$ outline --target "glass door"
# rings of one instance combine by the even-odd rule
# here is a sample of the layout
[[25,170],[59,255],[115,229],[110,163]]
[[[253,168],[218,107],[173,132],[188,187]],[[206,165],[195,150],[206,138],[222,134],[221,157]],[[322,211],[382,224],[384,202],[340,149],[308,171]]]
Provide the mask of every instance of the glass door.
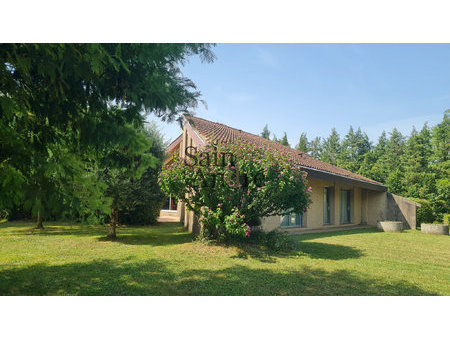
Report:
[[349,190],[341,190],[340,193],[340,223],[342,224],[351,223],[351,191]]
[[324,190],[324,224],[331,224],[331,188],[329,187],[325,187]]

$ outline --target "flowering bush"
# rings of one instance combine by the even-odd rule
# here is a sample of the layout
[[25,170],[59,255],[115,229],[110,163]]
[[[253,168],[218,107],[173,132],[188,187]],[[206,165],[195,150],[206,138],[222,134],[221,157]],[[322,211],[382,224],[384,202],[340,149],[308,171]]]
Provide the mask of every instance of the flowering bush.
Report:
[[241,215],[237,208],[234,209],[232,214],[223,216],[223,211],[219,205],[214,211],[208,207],[203,206],[200,210],[200,216],[199,220],[203,226],[203,231],[202,235],[207,238],[214,238],[225,239],[232,236],[241,237],[249,237],[250,233],[250,228],[244,220],[244,215]]
[[159,178],[159,182],[163,191],[186,203],[187,208],[200,215],[200,220],[207,236],[214,238],[224,235],[247,237],[250,230],[249,226],[255,225],[260,218],[275,215],[283,215],[291,212],[304,213],[311,202],[310,197],[311,189],[307,187],[306,174],[286,152],[281,152],[245,141],[240,140],[236,142],[212,145],[207,146],[200,151],[192,147],[186,148],[186,158],[176,157],[162,171]]
[[203,226],[203,236],[207,238],[219,238],[220,229],[222,224],[223,217],[222,216],[222,211],[219,207],[213,210],[206,206],[202,206],[200,210],[200,215],[199,220]]
[[249,237],[251,228],[245,222],[244,218],[245,216],[241,214],[237,207],[234,207],[231,215],[227,215],[224,219],[224,225],[225,229],[228,234],[235,235],[241,237]]

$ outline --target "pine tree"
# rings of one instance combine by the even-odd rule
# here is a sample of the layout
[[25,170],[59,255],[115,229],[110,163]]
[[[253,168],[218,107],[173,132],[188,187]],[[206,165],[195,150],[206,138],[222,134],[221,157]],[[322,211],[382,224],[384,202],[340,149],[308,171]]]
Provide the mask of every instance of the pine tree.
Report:
[[111,199],[110,208],[109,238],[115,238],[117,226],[119,225],[119,211],[126,206],[129,201],[128,198],[132,189],[132,185],[130,183],[134,180],[139,180],[145,171],[149,168],[155,168],[158,162],[157,158],[147,151],[151,148],[151,141],[146,137],[143,129],[137,129],[130,125],[125,125],[121,131],[120,143],[105,149],[98,160],[105,169],[101,174],[100,178],[107,186],[105,194]]
[[290,147],[290,145],[288,141],[286,132],[284,132],[284,134],[283,138],[278,142],[282,145]]
[[450,110],[446,110],[444,113],[443,121],[435,126],[432,130],[432,139],[431,144],[432,148],[431,161],[432,161],[431,165],[433,172],[435,172],[439,178],[446,178],[450,177]]
[[308,153],[310,150],[310,146],[307,137],[306,133],[301,133],[301,135],[298,143],[295,148],[295,149],[305,153]]
[[270,132],[268,128],[268,127],[267,123],[264,128],[262,133],[261,134],[262,137],[266,139],[270,139]]
[[430,194],[435,193],[435,175],[429,171],[429,167],[431,156],[431,133],[426,123],[419,133],[414,127],[410,136],[406,142],[405,151],[402,158],[404,173],[404,184],[406,188],[406,193],[409,197],[422,198],[430,198]]
[[356,161],[357,143],[355,134],[352,126],[351,125],[348,132],[345,136],[342,143],[341,147],[341,151],[337,157],[337,166],[348,170],[354,172],[356,172],[358,168]]
[[341,151],[341,146],[339,134],[337,132],[335,128],[333,128],[330,135],[327,139],[325,139],[322,145],[322,151],[320,156],[322,161],[335,165],[337,164],[337,159]]
[[322,149],[321,138],[319,137],[315,137],[310,143],[309,155],[317,159],[320,159],[321,155],[321,147]]
[[436,180],[435,184],[436,190],[434,194],[430,198],[435,215],[438,220],[442,222],[443,215],[450,212],[450,130],[450,109],[444,112],[443,121],[437,125],[432,130],[432,151],[430,168],[431,172],[435,174]]
[[343,168],[356,173],[359,172],[360,167],[364,159],[365,154],[370,151],[371,147],[370,143],[366,134],[362,132],[359,127],[355,133],[352,127],[350,127],[349,131],[344,138],[343,143],[342,141],[341,151],[337,159],[337,165]]
[[405,139],[401,133],[400,133],[395,127],[390,134],[390,137],[386,145],[386,151],[380,162],[381,169],[380,170],[386,173],[386,177],[385,181],[388,188],[388,191],[396,194],[403,195],[406,193],[404,182],[404,172],[402,160],[402,157],[404,153],[405,145]]
[[131,179],[125,189],[123,202],[119,211],[119,220],[125,224],[154,224],[162,207],[165,195],[162,192],[158,183],[158,175],[162,166],[166,155],[165,151],[166,147],[163,136],[157,126],[154,121],[142,131],[144,135],[151,143],[151,147],[146,151],[155,157],[158,161],[157,166],[147,168],[140,179]]
[[394,128],[390,134],[390,137],[386,145],[386,150],[384,158],[384,163],[382,164],[386,166],[386,171],[389,172],[393,171],[397,169],[401,169],[402,167],[401,157],[403,156],[405,145],[405,139],[401,133],[395,128]]
[[388,174],[386,170],[386,166],[383,165],[386,151],[387,139],[386,133],[384,130],[378,140],[378,143],[373,148],[364,155],[364,158],[360,168],[359,173],[364,176],[375,180],[382,183],[385,183]]

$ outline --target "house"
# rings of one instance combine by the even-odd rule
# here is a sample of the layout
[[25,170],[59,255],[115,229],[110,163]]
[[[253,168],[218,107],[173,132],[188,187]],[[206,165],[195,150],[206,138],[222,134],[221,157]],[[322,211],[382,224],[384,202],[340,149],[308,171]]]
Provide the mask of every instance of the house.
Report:
[[[378,182],[316,159],[304,153],[282,145],[276,142],[222,124],[191,116],[185,116],[183,122],[183,133],[167,147],[168,159],[177,154],[184,157],[186,148],[193,145],[199,149],[212,142],[228,142],[241,139],[270,147],[291,154],[299,166],[308,173],[308,182],[312,189],[312,203],[305,214],[293,214],[286,216],[274,216],[261,219],[261,227],[267,231],[279,229],[291,232],[314,232],[336,230],[346,228],[376,226],[377,222],[384,220],[401,220],[407,228],[416,228],[416,211],[417,203],[395,195],[388,193],[386,186]],[[190,231],[199,232],[199,225],[193,212],[187,210],[182,203],[169,196],[160,214],[160,221],[171,221],[182,222]]]

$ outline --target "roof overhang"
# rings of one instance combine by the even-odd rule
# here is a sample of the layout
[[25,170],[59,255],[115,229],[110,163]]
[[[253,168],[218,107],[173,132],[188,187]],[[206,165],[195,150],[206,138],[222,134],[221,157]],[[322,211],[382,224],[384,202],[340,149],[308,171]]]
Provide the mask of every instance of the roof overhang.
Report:
[[387,191],[387,187],[385,185],[374,183],[372,183],[365,181],[340,175],[309,167],[301,166],[301,168],[307,172],[309,177],[320,179],[337,183],[351,185],[370,190],[379,191]]
[[172,143],[167,146],[166,151],[167,153],[171,153],[175,151],[175,150],[180,144],[181,143],[183,134],[180,135],[180,136],[175,139]]
[[192,126],[189,120],[185,117],[184,118],[184,126],[188,132],[190,137],[192,138],[194,144],[199,147],[201,148],[203,147],[207,144],[206,140],[203,139],[195,129],[195,126]]

